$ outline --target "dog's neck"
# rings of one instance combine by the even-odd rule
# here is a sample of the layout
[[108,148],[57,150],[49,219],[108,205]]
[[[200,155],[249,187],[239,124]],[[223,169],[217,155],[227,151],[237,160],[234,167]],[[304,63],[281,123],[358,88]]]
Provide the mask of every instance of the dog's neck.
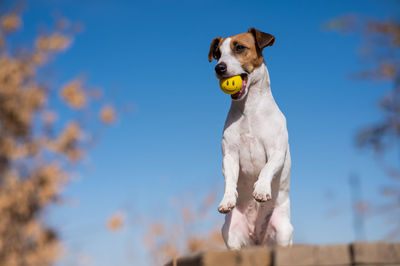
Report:
[[249,82],[247,90],[248,90],[247,94],[244,99],[238,101],[232,100],[231,109],[235,109],[246,115],[246,114],[253,113],[257,109],[261,107],[260,104],[265,107],[265,105],[276,105],[272,95],[270,85],[270,80],[268,70],[264,62],[262,65],[253,71],[249,76]]

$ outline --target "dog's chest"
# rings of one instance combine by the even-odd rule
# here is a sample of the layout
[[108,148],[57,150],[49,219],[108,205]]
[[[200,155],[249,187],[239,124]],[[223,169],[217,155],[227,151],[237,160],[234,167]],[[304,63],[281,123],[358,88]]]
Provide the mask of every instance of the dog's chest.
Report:
[[259,121],[255,121],[247,118],[243,118],[239,123],[238,131],[237,146],[239,150],[239,157],[240,171],[245,175],[251,177],[257,178],[261,170],[265,166],[267,159],[265,149],[260,134],[260,130],[256,126]]

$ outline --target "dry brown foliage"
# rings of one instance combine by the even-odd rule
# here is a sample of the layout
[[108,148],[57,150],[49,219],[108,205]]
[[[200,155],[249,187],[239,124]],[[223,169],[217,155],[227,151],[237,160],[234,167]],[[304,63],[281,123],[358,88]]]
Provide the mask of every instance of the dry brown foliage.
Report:
[[115,111],[113,107],[109,105],[106,105],[101,109],[100,114],[100,120],[107,124],[110,124],[114,122],[116,117],[116,115]]
[[[360,55],[364,63],[365,68],[356,73],[355,77],[367,81],[391,84],[391,89],[385,92],[383,96],[378,100],[378,106],[382,115],[382,119],[359,130],[356,137],[356,142],[359,147],[371,149],[373,152],[377,161],[385,172],[395,182],[393,187],[383,189],[382,195],[388,199],[388,203],[370,208],[364,204],[356,207],[357,211],[364,212],[368,211],[377,214],[383,214],[388,218],[388,222],[394,226],[394,230],[390,232],[388,238],[395,238],[400,236],[400,225],[398,222],[400,219],[400,170],[397,156],[400,151],[400,35],[400,19],[382,21],[363,19],[359,17],[352,15],[333,20],[327,24],[328,28],[347,33],[361,35],[363,40],[363,46]],[[396,157],[393,161],[393,153]]]
[[[72,41],[72,37],[61,30],[56,28],[52,34],[38,36],[31,51],[17,54],[13,52],[16,47],[10,47],[7,38],[22,26],[22,20],[17,13],[4,14],[0,19],[0,218],[0,265],[14,266],[25,265],[51,265],[59,256],[61,247],[56,232],[44,222],[42,215],[46,207],[58,200],[63,187],[68,180],[68,171],[72,164],[79,161],[83,155],[85,141],[81,138],[85,129],[76,121],[57,121],[57,110],[50,110],[49,105],[51,90],[38,81],[37,74],[41,66],[48,64],[50,59],[58,53],[67,49]],[[82,82],[73,80],[60,90],[61,98],[68,106],[74,109],[88,108],[89,100]],[[114,118],[115,114],[106,114],[107,123]],[[63,128],[59,133],[55,128],[56,121],[59,128]]]
[[215,209],[212,207],[216,201],[216,192],[212,191],[204,197],[203,201],[199,204],[194,204],[186,199],[177,201],[180,203],[174,204],[175,208],[171,210],[170,214],[174,216],[172,222],[165,217],[159,220],[150,222],[145,224],[146,228],[145,233],[143,238],[143,242],[148,251],[149,256],[152,260],[154,265],[161,265],[167,261],[188,253],[192,253],[210,249],[224,248],[224,244],[220,229],[220,224],[210,217],[210,213],[215,213]]
[[110,217],[107,223],[107,227],[109,231],[115,232],[120,231],[124,226],[124,217],[123,213],[119,212],[116,212]]
[[84,107],[85,107],[86,102],[86,98],[87,98],[82,87],[82,82],[79,80],[74,80],[65,85],[61,90],[61,95],[62,97],[67,103],[71,108],[80,109]]

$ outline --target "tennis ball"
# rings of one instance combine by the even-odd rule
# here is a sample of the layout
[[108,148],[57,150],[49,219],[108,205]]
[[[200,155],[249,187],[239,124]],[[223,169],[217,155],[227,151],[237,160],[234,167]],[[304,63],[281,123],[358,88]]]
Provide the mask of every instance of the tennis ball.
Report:
[[221,79],[219,83],[221,89],[224,93],[232,95],[238,93],[240,90],[242,86],[242,79],[240,75],[236,75],[228,78]]

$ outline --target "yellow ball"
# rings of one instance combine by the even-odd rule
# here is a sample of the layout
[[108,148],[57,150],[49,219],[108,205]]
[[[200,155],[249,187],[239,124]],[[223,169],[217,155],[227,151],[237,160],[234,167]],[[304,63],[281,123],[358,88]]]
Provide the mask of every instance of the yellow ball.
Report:
[[221,89],[224,93],[232,95],[238,93],[240,90],[242,86],[242,79],[240,75],[236,75],[238,76],[233,76],[228,78],[222,79],[221,79],[219,84]]

